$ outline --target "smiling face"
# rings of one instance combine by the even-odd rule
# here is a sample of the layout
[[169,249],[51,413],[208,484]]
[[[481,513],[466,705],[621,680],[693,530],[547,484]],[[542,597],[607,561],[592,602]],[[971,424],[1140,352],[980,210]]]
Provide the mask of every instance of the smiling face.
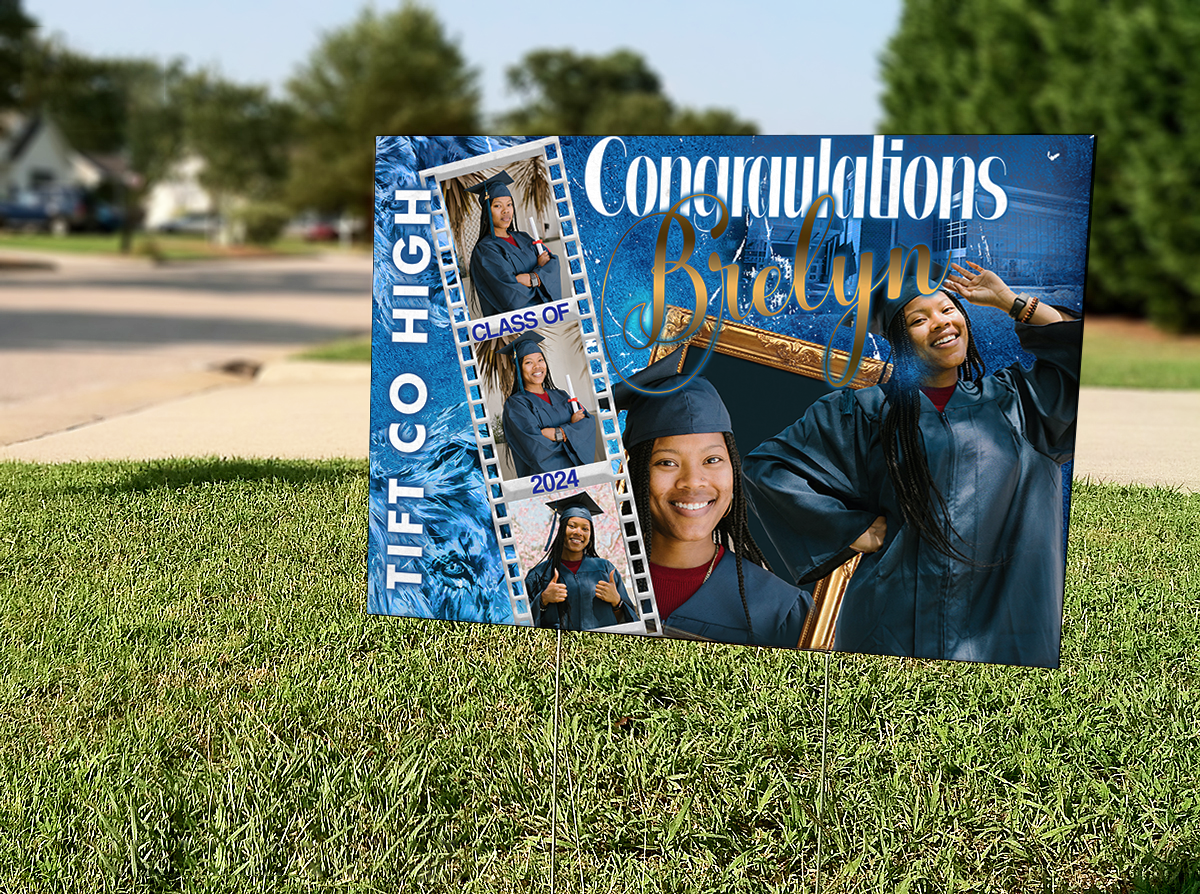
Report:
[[492,200],[490,207],[492,222],[497,236],[505,236],[514,217],[514,208],[512,196],[501,196]]
[[724,437],[721,433],[695,433],[656,438],[650,458],[649,477],[649,497],[653,531],[652,541],[653,561],[661,566],[682,568],[696,567],[712,559],[714,548],[712,534],[718,523],[730,509],[733,497],[733,469]]
[[591,539],[591,524],[589,520],[572,516],[565,521],[565,535],[562,558],[568,561],[578,561],[583,558],[584,551]]
[[544,393],[544,383],[547,373],[547,368],[543,353],[531,353],[523,357],[521,361],[521,375],[525,390],[535,393]]
[[923,384],[929,387],[944,387],[955,384],[958,378],[958,368],[966,359],[969,336],[965,317],[947,293],[939,291],[929,296],[920,296],[907,304],[904,309],[905,325],[915,353],[924,370]]

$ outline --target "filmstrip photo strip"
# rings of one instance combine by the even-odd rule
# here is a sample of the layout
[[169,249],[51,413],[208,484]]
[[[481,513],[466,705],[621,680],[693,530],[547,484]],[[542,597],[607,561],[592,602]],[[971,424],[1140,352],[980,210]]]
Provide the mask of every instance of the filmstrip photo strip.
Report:
[[[622,632],[662,635],[640,528],[625,464],[625,455],[583,252],[558,137],[552,137],[419,172],[423,186],[431,190],[431,222],[438,265],[454,337],[455,350],[469,407],[494,529],[503,560],[504,573],[515,622],[528,627],[535,622],[523,579],[529,569],[521,568],[508,504],[541,496],[565,496],[585,487],[603,484],[613,487],[631,579],[630,589],[640,616],[633,625],[623,625]],[[550,215],[558,229],[546,237],[560,240],[570,291],[563,301],[533,307],[532,327],[569,324],[580,329],[605,459],[562,472],[507,479],[502,473],[498,437],[485,405],[483,378],[476,347],[485,338],[514,331],[501,319],[495,330],[471,312],[459,261],[464,254],[455,237],[443,186],[449,180],[510,165],[528,159],[539,159],[545,164],[552,193]]]

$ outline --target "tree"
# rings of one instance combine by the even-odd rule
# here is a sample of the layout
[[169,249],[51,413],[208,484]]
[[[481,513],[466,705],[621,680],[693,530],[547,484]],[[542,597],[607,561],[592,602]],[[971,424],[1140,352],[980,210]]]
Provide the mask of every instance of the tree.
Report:
[[907,0],[899,28],[882,56],[885,118],[880,130],[889,133],[1096,133],[1097,145],[1087,299],[1091,309],[1143,313],[1165,328],[1200,330],[1200,271],[1193,262],[1200,254],[1200,216],[1194,212],[1194,197],[1200,190],[1200,81],[1194,61],[1200,57],[1200,7],[1189,0],[1112,0],[1102,4],[1081,0]]
[[756,125],[736,118],[735,113],[722,109],[678,110],[662,90],[660,79],[639,54],[622,48],[605,56],[576,55],[572,50],[533,50],[507,72],[509,88],[525,99],[525,104],[504,116],[501,126],[510,133],[533,134],[755,134]]
[[45,111],[50,114],[72,147],[80,151],[101,154],[111,154],[129,151],[131,116],[160,96],[166,102],[163,92],[168,75],[164,68],[152,60],[136,59],[95,58],[82,55],[54,40],[35,41],[29,45],[22,83],[22,105],[28,112]]
[[374,136],[388,134],[467,134],[479,131],[479,97],[475,74],[431,11],[410,1],[386,16],[366,8],[351,25],[326,35],[307,62],[288,83],[296,111],[296,144],[288,193],[294,206],[332,213],[351,212],[370,218],[373,207]]
[[180,91],[183,105],[185,147],[205,160],[205,167],[200,176],[200,183],[216,196],[235,195],[253,200],[276,199],[288,172],[288,154],[293,114],[290,105],[271,99],[267,87],[238,84],[224,80],[208,72],[200,72],[185,79]]
[[23,13],[20,0],[0,0],[0,110],[16,107],[21,101],[20,89],[28,43],[36,26],[36,22]]

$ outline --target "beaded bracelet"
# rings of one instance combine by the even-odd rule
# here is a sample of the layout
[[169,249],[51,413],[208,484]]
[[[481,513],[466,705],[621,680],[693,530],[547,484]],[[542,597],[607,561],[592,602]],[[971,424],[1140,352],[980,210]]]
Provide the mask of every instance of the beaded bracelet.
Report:
[[1028,323],[1034,314],[1039,303],[1039,299],[1035,296],[1030,302],[1020,322],[1024,323]]

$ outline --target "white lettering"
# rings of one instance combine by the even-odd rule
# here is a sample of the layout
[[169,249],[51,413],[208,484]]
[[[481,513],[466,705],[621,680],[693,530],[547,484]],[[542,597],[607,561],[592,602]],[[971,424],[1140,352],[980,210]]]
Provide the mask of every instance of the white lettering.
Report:
[[619,214],[624,207],[624,202],[614,210],[609,211],[604,203],[601,185],[601,173],[604,166],[604,155],[609,145],[614,141],[620,144],[623,152],[627,156],[625,145],[620,138],[609,136],[599,141],[589,154],[585,169],[585,189],[589,202],[596,211],[604,216],[611,217]]
[[[411,373],[402,373],[393,380],[389,389],[389,396],[394,409],[406,415],[417,412],[423,408],[427,400],[428,395],[425,383],[419,376]],[[400,392],[405,385],[411,386],[416,389],[417,394],[415,399],[411,401],[403,401]]]
[[992,178],[990,171],[992,162],[999,162],[1004,174],[1008,173],[1003,160],[996,156],[990,156],[980,163],[978,172],[980,186],[995,199],[996,208],[992,216],[980,215],[983,219],[994,220],[1000,217],[1006,212],[1008,201],[1006,193]]
[[416,209],[417,201],[429,202],[431,195],[429,191],[411,190],[396,190],[393,196],[396,200],[407,204],[408,208],[407,212],[394,214],[394,224],[409,224],[426,225],[430,223],[430,213],[419,213]]
[[431,247],[428,241],[420,236],[410,234],[408,251],[416,253],[419,259],[410,263],[403,259],[402,255],[405,250],[405,241],[403,237],[397,240],[392,253],[393,261],[401,272],[411,275],[419,274],[425,270],[428,265],[432,255]]
[[392,331],[391,340],[396,343],[413,343],[422,344],[427,343],[427,332],[415,329],[413,324],[418,321],[428,321],[428,309],[392,308],[392,318],[401,322],[400,329]]

